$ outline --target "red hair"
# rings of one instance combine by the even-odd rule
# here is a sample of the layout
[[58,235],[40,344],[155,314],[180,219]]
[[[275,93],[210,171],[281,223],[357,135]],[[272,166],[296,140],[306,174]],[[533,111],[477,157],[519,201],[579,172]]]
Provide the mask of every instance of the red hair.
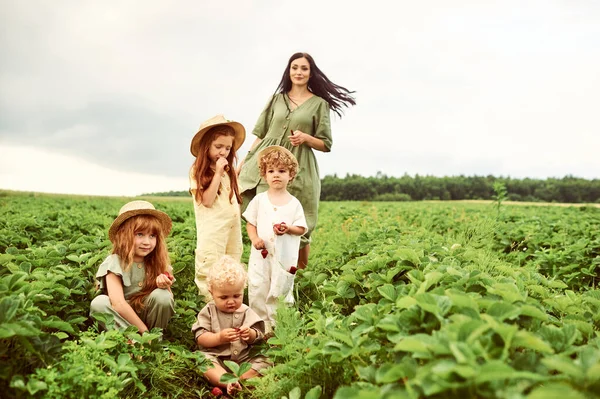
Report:
[[[193,165],[194,177],[197,187],[195,198],[197,202],[202,203],[202,193],[209,187],[215,172],[211,167],[211,162],[209,156],[210,145],[220,136],[227,136],[235,139],[235,131],[229,126],[223,125],[219,125],[208,130],[201,139],[198,148],[196,160]],[[227,158],[229,166],[227,171],[230,181],[230,190],[229,199],[231,203],[234,193],[238,204],[242,203],[237,181],[237,176],[234,169],[234,163],[237,159],[233,146]],[[219,189],[218,194],[221,194]]]
[[121,265],[126,272],[132,265],[135,251],[134,240],[136,232],[155,234],[156,238],[156,245],[153,251],[144,257],[145,277],[141,291],[133,295],[129,300],[132,307],[137,311],[144,307],[143,301],[153,290],[157,288],[156,279],[160,274],[167,272],[170,264],[168,252],[165,240],[165,235],[160,222],[156,217],[149,215],[137,215],[128,219],[119,227],[114,241],[112,253],[118,255],[120,259]]

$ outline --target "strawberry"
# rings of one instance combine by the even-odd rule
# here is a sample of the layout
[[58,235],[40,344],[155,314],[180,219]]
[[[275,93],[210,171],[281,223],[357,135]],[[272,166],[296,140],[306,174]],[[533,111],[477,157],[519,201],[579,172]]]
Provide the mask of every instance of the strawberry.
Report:
[[261,252],[262,257],[265,258],[267,257],[268,253],[267,249],[262,249]]
[[291,266],[289,270],[289,273],[292,274],[296,274],[297,268],[298,267],[292,266]]
[[223,395],[223,391],[218,387],[214,387],[211,392],[215,397],[219,397]]
[[162,274],[169,278],[169,280],[173,281],[174,278],[175,277],[168,272],[166,272]]
[[284,222],[280,222],[282,223],[275,224],[274,226],[278,231],[283,232],[285,229],[286,223]]

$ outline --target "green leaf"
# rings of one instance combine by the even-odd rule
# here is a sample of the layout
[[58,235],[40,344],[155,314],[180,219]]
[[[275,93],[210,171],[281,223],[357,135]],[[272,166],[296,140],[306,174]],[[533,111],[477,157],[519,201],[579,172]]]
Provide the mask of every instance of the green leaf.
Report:
[[42,320],[42,325],[49,328],[52,328],[67,332],[72,334],[76,334],[71,324],[60,320],[55,320],[51,319],[49,320]]
[[322,389],[321,386],[317,385],[309,390],[305,396],[305,399],[318,399],[320,398],[322,393]]
[[250,363],[244,362],[240,365],[240,367],[237,375],[241,377],[243,375],[252,368],[252,365]]
[[352,387],[340,387],[335,393],[333,399],[381,399],[381,395],[378,388],[374,387],[376,389],[363,389]]
[[575,378],[580,379],[584,376],[582,371],[579,367],[574,364],[572,359],[563,356],[557,355],[558,356],[547,357],[542,359],[541,362],[547,367],[552,370],[555,370]]
[[8,322],[12,320],[15,315],[16,314],[21,301],[13,299],[13,298],[9,296],[1,299],[0,302],[0,323]]
[[394,364],[386,363],[379,368],[376,372],[375,377],[377,384],[385,384],[392,383],[398,381],[402,379],[408,375],[406,368],[403,364]]
[[31,395],[35,395],[37,392],[48,389],[47,385],[45,382],[32,379],[30,379],[27,384],[26,387],[28,391]]
[[294,387],[289,393],[289,399],[301,399],[301,389],[298,387]]
[[377,288],[378,292],[385,298],[393,302],[395,302],[397,298],[397,296],[396,289],[390,284],[386,284],[382,286]]
[[240,365],[230,360],[226,360],[223,362],[226,366],[226,367],[230,369],[235,376],[239,376]]
[[429,346],[416,336],[410,336],[412,337],[407,337],[402,340],[395,345],[394,349],[395,351],[414,352],[429,352]]
[[543,311],[534,306],[530,305],[523,305],[520,312],[522,316],[523,315],[539,319],[543,321],[547,321],[548,319],[548,315]]
[[527,397],[527,399],[586,399],[586,396],[582,393],[576,390],[572,387],[566,384],[558,383],[549,383],[541,385],[540,387],[534,389]]
[[519,308],[506,302],[498,301],[492,304],[488,309],[486,313],[499,321],[503,321],[506,319],[513,319],[519,316],[520,312]]
[[220,378],[220,382],[225,383],[225,384],[237,382],[240,379],[234,375],[230,373],[224,373]]
[[532,349],[540,352],[549,354],[553,354],[554,352],[553,348],[546,342],[532,333],[527,331],[519,330],[514,335],[511,347],[522,347]]

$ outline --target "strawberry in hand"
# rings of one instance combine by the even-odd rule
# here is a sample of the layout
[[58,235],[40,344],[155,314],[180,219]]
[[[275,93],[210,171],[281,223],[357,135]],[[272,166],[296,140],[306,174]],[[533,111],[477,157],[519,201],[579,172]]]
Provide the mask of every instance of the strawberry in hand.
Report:
[[261,254],[263,258],[266,258],[268,254],[268,252],[266,248],[265,248],[261,250]]

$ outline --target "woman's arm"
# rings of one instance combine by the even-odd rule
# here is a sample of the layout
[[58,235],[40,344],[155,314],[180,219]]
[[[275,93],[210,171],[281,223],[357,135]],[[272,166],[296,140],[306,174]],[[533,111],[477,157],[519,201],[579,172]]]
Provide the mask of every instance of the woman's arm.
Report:
[[137,314],[125,299],[124,296],[122,282],[122,278],[113,273],[108,272],[105,278],[108,295],[113,309],[118,313],[126,320],[133,325],[137,327],[140,333],[148,331],[147,327]]

